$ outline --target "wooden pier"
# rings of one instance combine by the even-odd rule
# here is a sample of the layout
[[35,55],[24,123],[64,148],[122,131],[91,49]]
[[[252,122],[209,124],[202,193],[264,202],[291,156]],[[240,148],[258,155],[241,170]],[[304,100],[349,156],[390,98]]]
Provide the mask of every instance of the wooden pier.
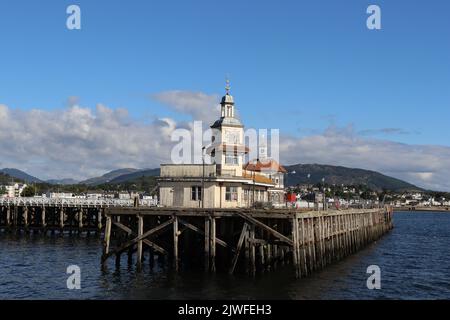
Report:
[[[60,199],[38,198],[24,198],[0,199],[0,231],[18,233],[28,233],[32,232],[46,234],[47,232],[64,234],[65,232],[88,233],[94,232],[99,233],[104,229],[105,213],[105,208],[132,207],[138,204],[136,199],[121,200],[117,199],[108,199],[104,200],[90,199]],[[153,200],[141,201],[145,206],[151,204]]]
[[393,227],[392,220],[393,210],[389,207],[374,209],[314,211],[302,212],[277,209],[264,210],[248,209],[214,209],[150,208],[140,207],[136,208],[105,208],[106,219],[102,260],[102,266],[106,268],[109,258],[114,257],[116,265],[120,264],[122,254],[127,254],[129,264],[134,261],[139,269],[147,259],[152,267],[155,258],[169,261],[175,271],[192,266],[213,272],[217,271],[233,273],[238,271],[253,275],[273,269],[280,265],[292,264],[296,277],[304,277],[359,250],[379,238]]
[[58,232],[62,234],[65,232],[75,232],[79,233],[90,232],[100,233],[103,229],[104,213],[105,208],[98,206],[43,206],[21,205],[12,205],[10,206],[0,206],[0,229],[6,232],[23,233],[29,233],[31,232],[45,234],[49,232],[53,233]]

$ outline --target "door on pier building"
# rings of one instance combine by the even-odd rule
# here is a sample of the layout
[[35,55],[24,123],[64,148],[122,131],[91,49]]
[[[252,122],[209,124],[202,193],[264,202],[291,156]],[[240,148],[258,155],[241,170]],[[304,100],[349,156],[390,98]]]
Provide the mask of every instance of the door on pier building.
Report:
[[184,204],[184,187],[181,185],[177,185],[174,187],[174,191],[173,200],[174,201],[173,206],[178,207],[182,207]]

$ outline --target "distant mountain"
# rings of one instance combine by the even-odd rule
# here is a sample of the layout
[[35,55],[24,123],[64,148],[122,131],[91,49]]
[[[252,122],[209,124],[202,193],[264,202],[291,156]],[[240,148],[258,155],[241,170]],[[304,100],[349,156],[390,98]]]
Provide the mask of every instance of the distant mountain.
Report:
[[6,174],[7,175],[13,178],[21,180],[27,183],[39,183],[43,182],[43,181],[20,170],[12,168],[3,168],[5,169],[0,169],[0,173]]
[[125,169],[120,169],[109,172],[99,177],[92,178],[79,182],[79,184],[94,185],[96,185],[108,183],[115,179],[115,178],[119,177],[123,175],[130,174],[141,170],[137,169],[131,168],[123,168]]
[[130,173],[119,176],[110,181],[110,183],[117,184],[135,180],[139,178],[146,177],[155,177],[160,175],[160,170],[159,168],[157,169],[145,169]]
[[[1,172],[0,173],[0,185],[6,185],[10,183],[13,179],[13,178],[8,175]],[[21,180],[20,182],[22,182]]]
[[[327,165],[313,164],[299,164],[295,165],[285,166],[288,172],[286,185],[291,186],[299,184],[312,184],[321,183],[323,177],[325,179],[325,183],[329,184],[360,185],[366,185],[371,189],[380,191],[384,189],[395,191],[415,190],[422,191],[422,189],[414,185],[398,179],[384,175],[378,172],[368,170]],[[106,184],[125,184],[134,183],[145,178],[150,178],[159,176],[160,172],[159,168],[155,169],[121,169],[110,172],[100,177],[89,179],[80,183],[93,185]]]
[[284,166],[288,172],[286,184],[292,186],[300,184],[314,184],[321,183],[323,177],[326,184],[347,185],[366,185],[371,189],[380,191],[384,189],[395,191],[415,190],[419,191],[424,190],[416,186],[407,182],[391,177],[382,174],[374,171],[337,166],[314,164],[298,164],[296,165]]
[[46,181],[47,183],[55,185],[71,185],[80,183],[76,180],[69,178],[65,179],[51,179]]

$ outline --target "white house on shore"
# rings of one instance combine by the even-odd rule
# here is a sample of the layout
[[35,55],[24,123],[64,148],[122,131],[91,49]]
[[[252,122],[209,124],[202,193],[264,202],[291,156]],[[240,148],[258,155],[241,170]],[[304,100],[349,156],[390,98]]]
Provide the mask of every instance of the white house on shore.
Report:
[[23,191],[27,186],[26,184],[18,183],[11,183],[11,184],[0,186],[4,191],[5,192],[2,196],[1,194],[0,197],[10,198],[21,197]]
[[274,160],[265,161],[257,160],[244,164],[244,155],[250,151],[244,144],[244,127],[236,115],[234,100],[229,91],[229,86],[227,85],[226,94],[221,101],[221,114],[219,119],[215,121],[211,128],[215,129],[211,141],[211,145],[204,150],[211,158],[211,164],[161,164],[159,183],[159,194],[160,204],[167,207],[242,208],[251,207],[259,203],[275,203],[279,205],[284,203],[284,181],[283,176],[286,171]]

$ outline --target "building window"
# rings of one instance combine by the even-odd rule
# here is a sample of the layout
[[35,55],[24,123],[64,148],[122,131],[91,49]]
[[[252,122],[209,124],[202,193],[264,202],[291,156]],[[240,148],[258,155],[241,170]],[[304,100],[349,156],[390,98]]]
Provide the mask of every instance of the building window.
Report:
[[248,189],[244,189],[243,192],[243,201],[246,201],[244,202],[248,201],[249,197],[249,191]]
[[193,186],[192,188],[191,186],[191,200],[196,201],[201,201],[202,192],[202,188],[197,186]]
[[238,196],[237,187],[226,187],[225,200],[228,201],[236,201],[238,200]]
[[238,156],[234,155],[226,155],[225,158],[225,163],[228,165],[238,165],[239,163],[239,161]]

